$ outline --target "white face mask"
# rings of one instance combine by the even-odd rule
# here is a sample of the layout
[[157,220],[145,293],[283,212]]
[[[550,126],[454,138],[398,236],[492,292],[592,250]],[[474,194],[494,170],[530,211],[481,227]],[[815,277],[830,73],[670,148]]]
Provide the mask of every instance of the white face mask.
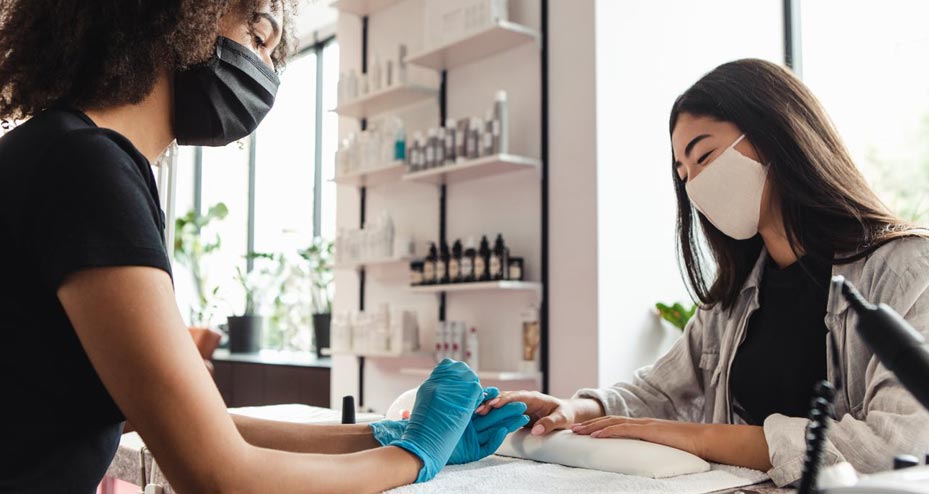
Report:
[[739,240],[749,239],[757,234],[761,204],[768,169],[760,163],[739,153],[733,148],[746,136],[743,134],[699,174],[695,178],[688,180],[685,186],[688,196],[698,210],[718,229],[729,237]]

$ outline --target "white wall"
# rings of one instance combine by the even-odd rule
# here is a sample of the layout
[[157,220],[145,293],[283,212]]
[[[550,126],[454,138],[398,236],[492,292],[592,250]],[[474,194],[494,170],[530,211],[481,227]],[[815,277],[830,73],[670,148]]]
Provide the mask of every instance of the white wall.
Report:
[[597,166],[596,97],[594,0],[562,1],[549,1],[549,242],[550,256],[549,275],[550,371],[549,392],[557,396],[571,396],[578,388],[596,385],[598,376],[597,215]]
[[774,0],[752,1],[730,0],[694,1],[600,0],[596,1],[597,174],[599,269],[599,381],[602,386],[630,378],[635,369],[654,361],[677,338],[677,331],[659,323],[652,307],[656,301],[689,300],[676,263],[674,227],[676,208],[670,168],[671,158],[668,117],[674,99],[705,73],[721,63],[744,57],[755,57],[783,63],[782,1]]

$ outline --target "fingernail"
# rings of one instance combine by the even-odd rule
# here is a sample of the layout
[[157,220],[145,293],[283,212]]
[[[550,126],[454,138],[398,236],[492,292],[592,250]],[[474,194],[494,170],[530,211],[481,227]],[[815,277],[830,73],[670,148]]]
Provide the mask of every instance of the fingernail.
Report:
[[573,431],[577,431],[583,428],[582,427],[581,425],[575,425],[571,427],[572,432]]
[[600,431],[596,431],[592,433],[591,432],[590,437],[597,438],[600,436]]
[[537,425],[532,428],[531,433],[531,434],[536,435],[540,435],[545,432],[544,431],[544,426],[540,425]]

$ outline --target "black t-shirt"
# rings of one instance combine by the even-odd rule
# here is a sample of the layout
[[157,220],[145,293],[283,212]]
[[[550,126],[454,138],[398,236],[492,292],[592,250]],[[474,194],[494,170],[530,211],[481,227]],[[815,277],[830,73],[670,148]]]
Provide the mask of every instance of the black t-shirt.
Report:
[[109,266],[151,266],[171,273],[163,239],[164,221],[150,164],[126,138],[112,131],[98,128],[85,114],[76,111],[53,109],[39,114],[0,138],[0,259],[4,264],[0,285],[0,389],[0,492],[92,494],[116,452],[124,417],[100,381],[55,293],[67,276],[82,269]]
[[815,383],[826,377],[826,345],[827,329],[824,321],[827,305],[831,263],[807,256],[781,270],[770,260],[765,268],[760,289],[759,307],[751,317],[744,340],[740,346],[732,365],[730,383],[734,411],[750,424],[761,425],[768,416],[776,413],[796,417],[807,417]]

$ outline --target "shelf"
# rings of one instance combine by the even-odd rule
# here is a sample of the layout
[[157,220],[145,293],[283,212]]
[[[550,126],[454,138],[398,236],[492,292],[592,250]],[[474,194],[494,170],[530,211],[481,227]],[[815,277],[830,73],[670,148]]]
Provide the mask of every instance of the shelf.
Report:
[[428,100],[437,98],[438,90],[424,85],[414,84],[398,84],[376,92],[371,93],[349,102],[342,103],[332,111],[342,116],[360,118],[365,118]]
[[334,266],[334,269],[339,270],[359,270],[368,267],[386,267],[396,265],[406,265],[413,259],[408,257],[403,257],[399,258],[390,258],[353,262],[339,263]]
[[[515,381],[540,380],[543,375],[539,372],[526,372],[504,371],[477,371],[477,375],[481,381]],[[424,377],[428,377],[431,373],[433,369],[404,368],[399,371],[404,375]]]
[[525,26],[506,21],[502,21],[485,30],[466,37],[442,47],[416,54],[407,57],[406,61],[411,64],[437,70],[443,70],[455,68],[519,46],[531,42],[537,41],[541,38],[539,32]]
[[478,159],[406,174],[402,180],[440,185],[475,180],[491,176],[527,170],[540,170],[541,166],[540,160],[526,157],[507,154],[499,154]]
[[434,352],[420,351],[415,351],[413,352],[336,352],[334,356],[350,356],[370,358],[419,358],[432,357]]
[[387,183],[400,181],[408,167],[403,162],[396,162],[386,166],[362,170],[335,177],[332,181],[340,185],[345,185],[359,187],[371,187]]
[[329,5],[341,12],[349,13],[361,16],[369,15],[377,11],[385,9],[403,0],[336,0]]
[[541,294],[542,284],[536,282],[514,281],[505,280],[497,281],[466,283],[415,286],[411,286],[410,289],[413,293],[430,293],[453,292],[490,291],[498,290],[521,291],[533,291]]

